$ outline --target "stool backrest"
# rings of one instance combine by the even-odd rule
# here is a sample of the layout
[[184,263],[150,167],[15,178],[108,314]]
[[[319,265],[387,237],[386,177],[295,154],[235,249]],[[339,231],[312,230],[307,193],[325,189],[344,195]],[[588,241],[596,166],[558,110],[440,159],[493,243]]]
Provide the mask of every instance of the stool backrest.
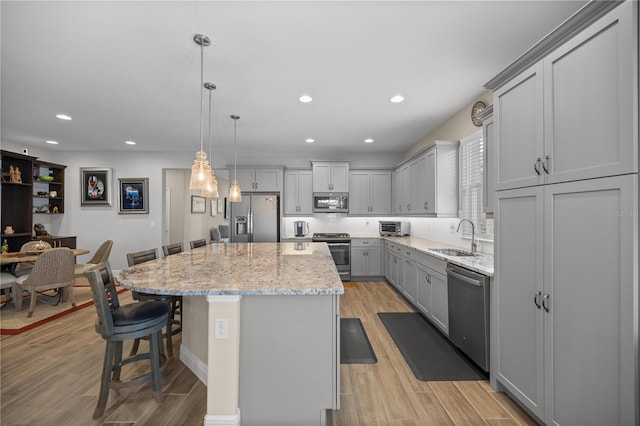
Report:
[[119,307],[119,301],[111,268],[108,261],[95,266],[84,273],[91,286],[92,296],[97,313],[98,318],[95,324],[96,332],[104,336],[110,336],[114,334],[113,318],[111,313],[112,309]]
[[70,248],[53,248],[43,252],[36,260],[32,270],[26,279],[22,284],[25,286],[31,286],[37,288],[46,288],[48,289],[69,286],[73,286],[74,276],[74,269],[75,257]]
[[226,239],[224,238],[229,238],[229,225],[222,225],[222,224],[218,226],[218,230],[219,228],[221,238]]
[[191,249],[192,249],[205,246],[206,244],[206,239],[200,239],[196,240],[190,241],[190,245]]
[[175,243],[173,244],[165,245],[161,248],[163,248],[164,257],[182,252],[183,252],[183,244],[181,243]]
[[127,258],[128,266],[130,267],[138,264],[157,259],[158,257],[157,253],[157,249],[153,248],[155,249],[151,249],[127,254]]

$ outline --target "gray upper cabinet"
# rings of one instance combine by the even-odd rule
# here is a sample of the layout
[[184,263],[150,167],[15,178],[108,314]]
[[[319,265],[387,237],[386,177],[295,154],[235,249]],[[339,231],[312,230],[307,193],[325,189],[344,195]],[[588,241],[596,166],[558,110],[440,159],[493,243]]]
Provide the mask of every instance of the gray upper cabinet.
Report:
[[284,173],[284,215],[313,215],[312,185],[312,170],[289,170]]
[[494,117],[496,128],[495,160],[497,168],[496,189],[500,190],[546,183],[555,183],[638,172],[634,120],[634,103],[638,95],[634,91],[636,75],[634,59],[637,54],[632,1],[617,8],[494,92]]
[[459,141],[434,141],[426,151],[409,160],[398,167],[395,172],[396,190],[395,215],[422,215],[442,217],[457,217],[458,211],[458,157]]
[[[281,192],[283,189],[283,172],[282,168],[255,168],[237,167],[237,179],[242,192]],[[233,171],[231,168],[230,172],[230,176],[233,176]]]
[[312,162],[313,178],[313,192],[349,192],[349,162]]
[[349,192],[349,214],[354,215],[391,215],[391,199],[392,175],[390,171],[373,171],[359,170],[349,172],[349,183],[350,187]]

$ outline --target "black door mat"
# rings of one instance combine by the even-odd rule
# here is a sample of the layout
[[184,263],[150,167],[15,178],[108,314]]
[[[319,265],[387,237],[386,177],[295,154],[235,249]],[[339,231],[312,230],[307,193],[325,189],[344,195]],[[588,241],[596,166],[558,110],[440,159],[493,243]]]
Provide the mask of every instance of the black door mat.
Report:
[[454,381],[485,380],[489,377],[459,350],[426,319],[419,313],[410,312],[406,313],[378,313],[379,318],[389,333],[417,379],[423,381]]
[[359,318],[340,318],[340,364],[372,364],[377,363],[377,359],[368,338],[361,321]]

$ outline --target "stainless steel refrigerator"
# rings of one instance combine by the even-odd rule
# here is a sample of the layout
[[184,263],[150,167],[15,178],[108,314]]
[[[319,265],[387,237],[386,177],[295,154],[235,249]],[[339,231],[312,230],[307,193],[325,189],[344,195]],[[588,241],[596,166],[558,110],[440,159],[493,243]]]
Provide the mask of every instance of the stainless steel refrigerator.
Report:
[[242,202],[230,203],[231,207],[230,228],[231,228],[230,237],[231,242],[276,242],[280,241],[280,208],[279,195],[274,193],[267,193],[263,194],[242,194]]

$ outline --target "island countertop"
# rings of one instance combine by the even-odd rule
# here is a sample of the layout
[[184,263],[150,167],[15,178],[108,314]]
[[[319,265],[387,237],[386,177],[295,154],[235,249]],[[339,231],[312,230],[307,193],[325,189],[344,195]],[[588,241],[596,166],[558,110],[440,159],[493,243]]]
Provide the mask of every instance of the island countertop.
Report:
[[122,271],[116,280],[123,286],[136,291],[147,293],[190,296],[205,295],[315,295],[344,294],[344,289],[330,252],[326,243],[290,242],[277,243],[216,243],[136,265]]

